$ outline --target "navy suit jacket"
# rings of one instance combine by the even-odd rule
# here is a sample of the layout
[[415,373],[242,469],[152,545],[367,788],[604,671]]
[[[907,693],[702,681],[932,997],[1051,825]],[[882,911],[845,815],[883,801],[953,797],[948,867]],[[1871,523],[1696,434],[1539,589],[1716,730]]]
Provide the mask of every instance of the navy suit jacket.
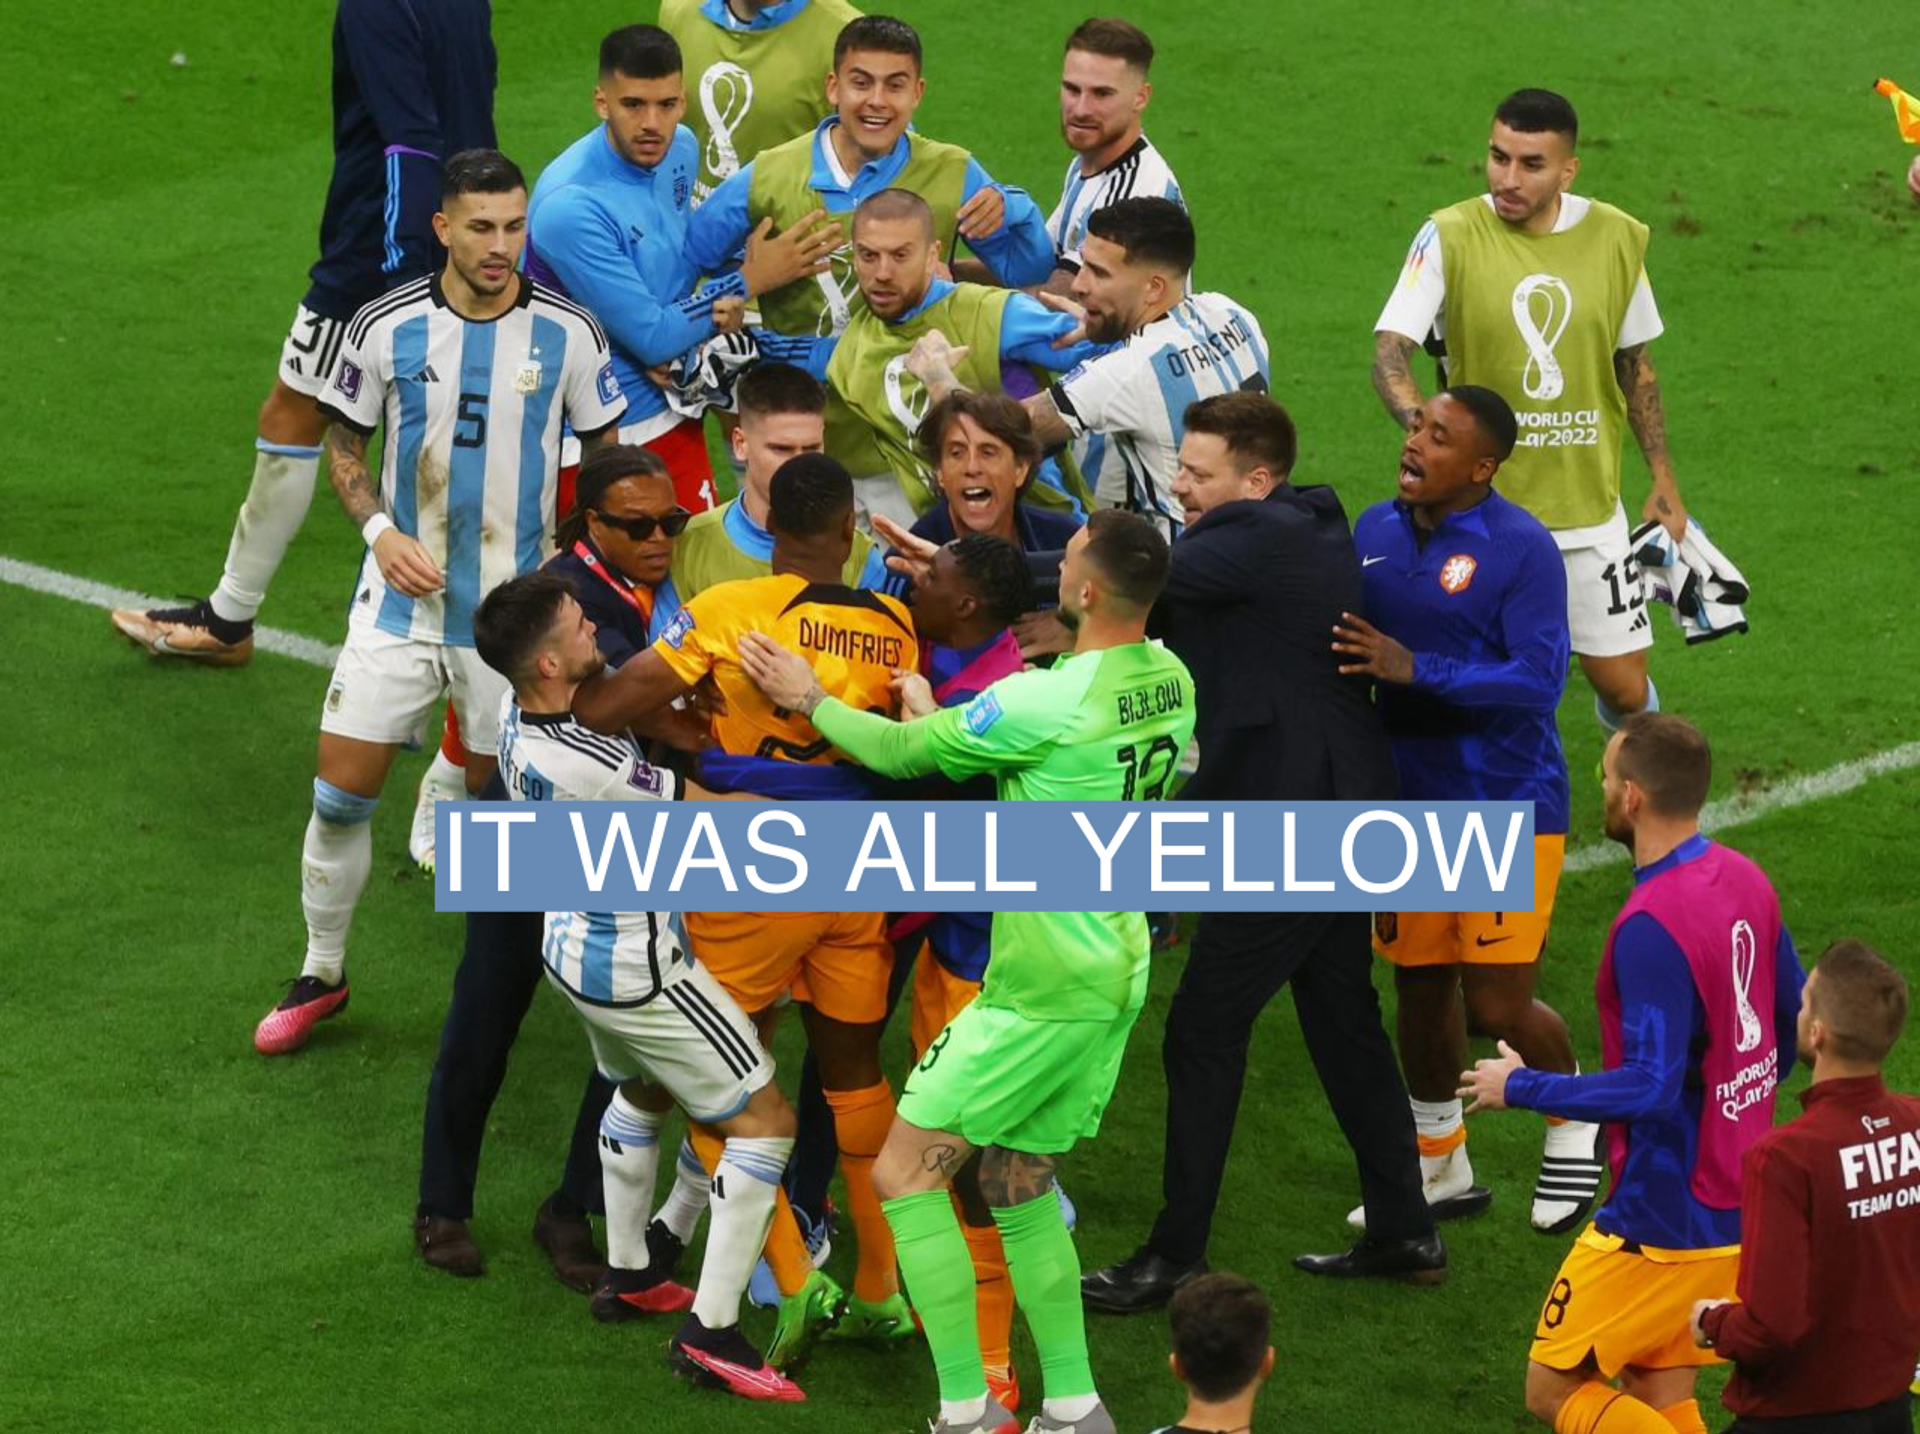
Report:
[[1184,800],[1391,800],[1398,792],[1392,756],[1366,677],[1339,675],[1331,630],[1342,611],[1363,612],[1361,572],[1345,511],[1332,487],[1286,485],[1262,499],[1223,503],[1186,528],[1173,545],[1169,584],[1153,615],[1152,628],[1188,666],[1195,681],[1200,767],[1178,796]]

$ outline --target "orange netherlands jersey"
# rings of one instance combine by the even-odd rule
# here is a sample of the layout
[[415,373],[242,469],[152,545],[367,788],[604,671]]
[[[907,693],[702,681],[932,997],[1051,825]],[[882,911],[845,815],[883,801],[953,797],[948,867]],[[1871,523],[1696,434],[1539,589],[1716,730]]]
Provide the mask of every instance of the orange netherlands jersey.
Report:
[[738,638],[749,630],[763,633],[810,660],[824,691],[856,708],[884,713],[893,710],[889,685],[897,670],[914,668],[919,652],[909,610],[894,597],[835,584],[816,584],[790,573],[723,583],[700,592],[671,620],[652,649],[689,685],[712,673],[727,708],[714,722],[715,741],[729,755],[814,764],[844,762],[848,759],[822,737],[807,718],[772,704],[744,672],[738,661]]

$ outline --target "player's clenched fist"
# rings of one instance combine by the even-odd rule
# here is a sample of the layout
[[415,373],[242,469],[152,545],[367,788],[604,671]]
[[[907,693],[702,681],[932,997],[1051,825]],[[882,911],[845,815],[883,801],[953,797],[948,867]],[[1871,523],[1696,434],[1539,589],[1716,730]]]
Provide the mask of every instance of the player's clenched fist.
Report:
[[957,366],[964,361],[970,351],[969,346],[952,344],[945,334],[936,328],[924,334],[914,343],[905,360],[907,370],[929,388],[943,391],[954,386]]
[[420,541],[390,527],[375,539],[371,550],[385,581],[408,597],[421,598],[439,590],[444,586],[444,575],[427,548]]
[[928,680],[916,671],[901,669],[889,685],[897,701],[901,720],[913,720],[931,715],[940,709]]

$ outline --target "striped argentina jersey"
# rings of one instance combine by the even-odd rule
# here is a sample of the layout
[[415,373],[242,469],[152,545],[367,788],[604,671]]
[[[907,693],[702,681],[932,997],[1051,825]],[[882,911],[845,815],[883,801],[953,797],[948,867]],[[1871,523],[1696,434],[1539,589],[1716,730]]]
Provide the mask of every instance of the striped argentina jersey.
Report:
[[397,528],[424,544],[446,577],[443,590],[417,600],[388,587],[370,553],[364,561],[349,620],[414,640],[471,647],[473,609],[493,586],[538,567],[551,554],[562,416],[579,432],[593,433],[616,421],[626,405],[610,364],[606,336],[585,309],[521,276],[515,305],[491,321],[466,320],[446,304],[437,274],[403,286],[366,305],[355,315],[322,403],[331,415],[366,435],[384,425],[380,479],[383,507]]
[[[632,738],[598,735],[580,724],[569,714],[524,713],[511,691],[503,699],[498,753],[501,778],[515,801],[673,801],[681,792],[674,773],[649,765]],[[653,911],[633,913],[548,912],[541,956],[558,981],[572,994],[589,1003],[611,1006],[645,1005],[692,964],[677,915]]]
[[1064,375],[1049,390],[1055,406],[1074,435],[1074,455],[1100,506],[1117,506],[1164,517],[1177,529],[1180,510],[1171,493],[1187,408],[1198,400],[1238,390],[1269,391],[1269,348],[1259,323],[1252,313],[1220,293],[1191,294],[1112,350]]
[[1185,206],[1180,187],[1169,165],[1143,133],[1117,161],[1092,174],[1083,174],[1081,158],[1076,155],[1067,168],[1061,199],[1046,223],[1054,246],[1057,267],[1076,271],[1080,265],[1080,249],[1086,234],[1088,218],[1097,210],[1127,198],[1167,198]]

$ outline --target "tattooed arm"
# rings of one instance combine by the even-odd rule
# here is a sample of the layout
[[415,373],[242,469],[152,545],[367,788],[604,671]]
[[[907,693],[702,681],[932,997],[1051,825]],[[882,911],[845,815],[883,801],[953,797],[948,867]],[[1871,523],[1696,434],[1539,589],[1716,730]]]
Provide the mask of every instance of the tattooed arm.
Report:
[[1403,429],[1410,430],[1424,400],[1411,372],[1410,359],[1418,346],[1415,341],[1401,334],[1383,330],[1376,333],[1376,349],[1372,369],[1372,383],[1388,412]]
[[1688,516],[1679,493],[1667,445],[1666,426],[1657,375],[1644,343],[1617,351],[1614,360],[1616,378],[1627,400],[1628,420],[1652,475],[1652,487],[1641,514],[1643,520],[1658,520],[1678,541],[1684,534]]
[[327,455],[329,477],[343,509],[356,529],[364,528],[368,520],[383,510],[378,490],[366,467],[366,452],[369,435],[336,420],[328,426],[324,442]]
[[366,466],[367,433],[337,420],[329,425],[324,440],[328,462],[329,477],[344,512],[368,543],[385,581],[406,596],[418,598],[431,594],[444,586],[444,577],[432,556],[418,540],[401,532],[384,511],[378,489]]

